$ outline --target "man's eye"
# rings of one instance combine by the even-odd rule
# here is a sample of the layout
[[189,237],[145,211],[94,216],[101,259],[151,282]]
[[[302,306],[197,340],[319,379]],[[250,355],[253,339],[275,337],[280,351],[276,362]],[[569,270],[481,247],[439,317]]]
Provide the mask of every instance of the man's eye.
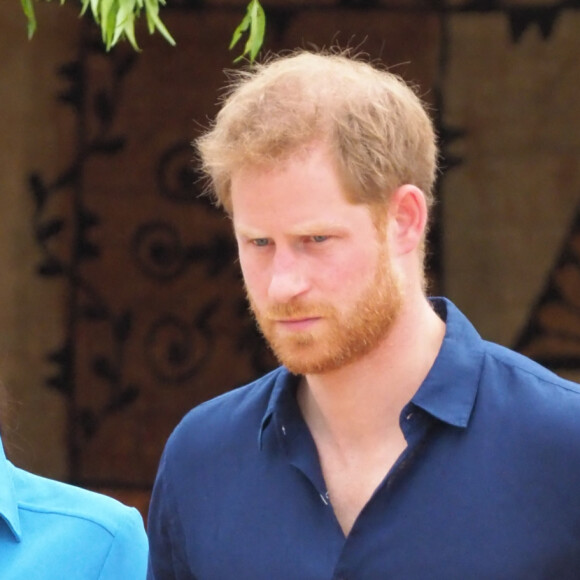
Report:
[[252,240],[252,244],[256,246],[261,247],[267,246],[269,242],[268,238],[257,238]]
[[328,236],[324,235],[315,235],[311,236],[312,241],[319,243],[326,241],[328,238]]

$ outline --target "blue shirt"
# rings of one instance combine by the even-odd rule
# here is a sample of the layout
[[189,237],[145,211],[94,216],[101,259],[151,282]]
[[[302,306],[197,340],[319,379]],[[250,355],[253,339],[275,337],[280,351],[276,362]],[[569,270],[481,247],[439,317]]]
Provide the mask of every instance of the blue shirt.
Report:
[[34,475],[16,467],[7,461],[0,441],[0,579],[8,580],[145,580],[148,548],[142,517],[136,509],[127,507],[109,497]]
[[470,323],[451,302],[437,298],[435,308],[446,323],[446,334],[440,352],[426,379],[401,413],[400,424],[408,446],[357,518],[348,537],[344,537],[328,499],[315,445],[303,420],[294,396],[297,379],[281,367],[254,383],[193,408],[176,429],[166,445],[155,484],[149,518],[150,548],[149,579],[247,580],[430,580],[563,580],[580,578],[580,389],[519,354],[482,340]]

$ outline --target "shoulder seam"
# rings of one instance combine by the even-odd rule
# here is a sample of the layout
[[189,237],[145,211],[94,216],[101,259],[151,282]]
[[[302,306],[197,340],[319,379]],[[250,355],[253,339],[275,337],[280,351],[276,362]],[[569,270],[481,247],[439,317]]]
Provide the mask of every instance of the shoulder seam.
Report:
[[[580,395],[580,384],[578,389],[571,388],[568,384],[573,382],[559,376],[549,369],[540,365],[540,368],[544,370],[545,372],[554,374],[554,380],[547,377],[540,376],[539,373],[535,373],[531,370],[526,368],[516,360],[511,361],[511,366],[521,372],[532,376],[537,380],[543,383],[548,384],[574,394]],[[485,348],[485,355],[503,366],[509,366],[507,362],[502,358],[491,352],[489,348]],[[516,351],[509,351],[521,356],[526,356]],[[528,359],[532,362],[539,365],[532,359]]]
[[26,511],[41,514],[53,515],[83,520],[98,526],[109,534],[114,537],[118,531],[119,523],[117,522],[112,526],[106,525],[102,520],[80,513],[70,512],[60,509],[43,508],[32,504],[28,504],[24,502],[18,502],[18,508]]

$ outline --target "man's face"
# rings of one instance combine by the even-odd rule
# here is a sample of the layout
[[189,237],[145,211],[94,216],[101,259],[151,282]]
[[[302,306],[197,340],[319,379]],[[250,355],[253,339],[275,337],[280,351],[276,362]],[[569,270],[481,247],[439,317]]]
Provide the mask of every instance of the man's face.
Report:
[[305,155],[293,157],[287,162],[273,169],[247,168],[232,175],[233,221],[246,288],[252,310],[264,335],[281,363],[295,374],[313,374],[330,372],[358,360],[374,349],[386,336],[400,308],[401,292],[391,269],[386,235],[377,231],[367,206],[353,204],[347,201],[331,161],[322,147],[314,147]]

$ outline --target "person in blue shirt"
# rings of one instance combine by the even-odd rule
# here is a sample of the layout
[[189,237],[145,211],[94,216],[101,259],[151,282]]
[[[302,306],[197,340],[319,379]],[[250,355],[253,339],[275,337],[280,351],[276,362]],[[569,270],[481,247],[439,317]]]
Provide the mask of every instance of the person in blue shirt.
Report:
[[408,85],[391,73],[347,54],[300,52],[272,59],[234,77],[214,125],[196,142],[216,200],[231,217],[251,312],[282,366],[261,378],[192,409],[175,429],[164,449],[153,492],[148,522],[150,545],[148,579],[246,580],[443,580],[563,580],[580,578],[580,388],[514,352],[483,340],[457,307],[445,298],[427,298],[424,276],[425,239],[436,171],[437,147],[432,123],[424,105]]
[[107,496],[32,474],[13,465],[6,457],[0,439],[0,579],[5,580],[143,580],[146,576],[148,545],[142,518],[136,508],[130,508]]

